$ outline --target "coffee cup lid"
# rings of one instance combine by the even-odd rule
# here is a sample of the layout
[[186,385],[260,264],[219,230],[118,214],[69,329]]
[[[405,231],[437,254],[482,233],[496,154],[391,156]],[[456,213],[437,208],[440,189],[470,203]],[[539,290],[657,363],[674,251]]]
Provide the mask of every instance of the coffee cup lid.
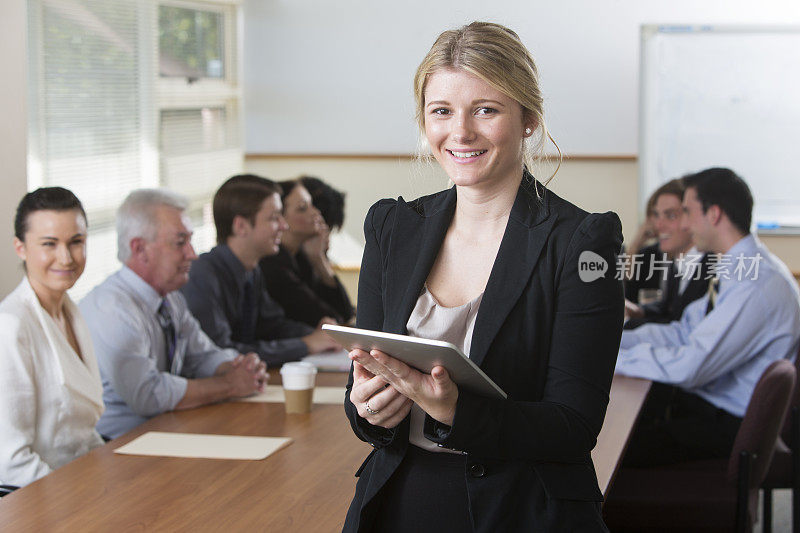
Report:
[[316,366],[308,362],[292,362],[283,364],[280,370],[280,375],[303,375],[316,374],[317,370]]

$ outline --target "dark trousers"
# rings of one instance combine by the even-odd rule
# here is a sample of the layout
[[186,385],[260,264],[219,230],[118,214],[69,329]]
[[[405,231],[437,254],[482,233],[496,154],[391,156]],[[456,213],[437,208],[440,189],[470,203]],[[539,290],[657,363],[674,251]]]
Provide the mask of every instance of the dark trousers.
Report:
[[469,533],[473,529],[469,512],[469,500],[466,484],[466,456],[444,453],[433,453],[409,444],[405,458],[382,490],[382,503],[371,531],[383,533],[404,533],[426,531]]
[[669,385],[654,382],[623,460],[623,467],[643,468],[675,464],[689,461],[729,457],[742,419],[712,405],[698,396]]

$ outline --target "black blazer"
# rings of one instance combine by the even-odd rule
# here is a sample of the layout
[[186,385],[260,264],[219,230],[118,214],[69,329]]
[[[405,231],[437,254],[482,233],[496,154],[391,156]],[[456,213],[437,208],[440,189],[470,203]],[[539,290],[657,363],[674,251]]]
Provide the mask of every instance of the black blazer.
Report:
[[316,327],[323,317],[330,317],[341,323],[349,322],[355,313],[347,294],[339,279],[335,278],[336,286],[330,287],[318,280],[308,259],[302,249],[293,258],[288,250],[281,245],[278,254],[262,258],[259,263],[263,275],[265,287],[270,296],[282,307],[288,318]]
[[[603,422],[620,339],[624,308],[622,286],[613,273],[622,241],[620,221],[614,213],[588,214],[540,186],[538,199],[527,173],[519,190],[476,318],[470,356],[509,396],[507,400],[492,399],[460,390],[452,428],[426,417],[425,434],[430,440],[467,453],[466,481],[475,531],[529,531],[541,522],[535,512],[543,506],[529,504],[535,493],[530,487],[541,483],[550,498],[598,502],[602,500],[590,454]],[[456,206],[456,189],[451,189],[407,203],[402,199],[381,201],[372,206],[365,220],[366,242],[359,283],[357,327],[401,334],[407,333],[406,324],[440,248]],[[368,530],[377,507],[373,499],[401,462],[408,446],[409,418],[391,430],[373,426],[359,416],[348,395],[353,381],[351,372],[344,408],[357,436],[376,447],[358,471],[359,479],[344,531]],[[603,278],[583,283],[578,274],[579,259],[583,251],[595,252],[607,262],[608,268]],[[586,512],[598,514],[596,502]]]
[[670,263],[667,273],[667,281],[665,291],[660,300],[656,302],[642,306],[644,317],[630,319],[624,324],[624,329],[634,329],[639,326],[648,323],[667,323],[681,319],[684,310],[689,304],[702,297],[707,293],[709,285],[709,278],[714,261],[710,254],[703,254],[699,264],[699,272],[695,272],[692,278],[688,283],[683,293],[679,293],[680,279],[676,274],[674,263]]

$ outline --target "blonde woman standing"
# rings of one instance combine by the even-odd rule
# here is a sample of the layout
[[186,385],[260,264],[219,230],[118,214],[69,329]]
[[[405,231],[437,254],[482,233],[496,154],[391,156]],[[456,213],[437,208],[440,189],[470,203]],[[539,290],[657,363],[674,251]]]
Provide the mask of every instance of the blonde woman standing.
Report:
[[[419,124],[434,156],[455,185],[451,189],[410,202],[383,199],[372,207],[365,220],[366,245],[360,277],[357,325],[362,328],[445,340],[456,344],[509,395],[506,400],[484,397],[458,388],[441,366],[426,375],[379,351],[354,351],[345,409],[357,436],[376,447],[359,470],[359,478],[344,531],[605,531],[600,512],[601,496],[590,454],[603,422],[624,315],[622,288],[613,271],[622,240],[619,218],[613,213],[589,214],[552,193],[530,173],[532,154],[547,138],[535,63],[515,32],[496,24],[477,22],[441,34],[419,67],[414,82]],[[578,259],[586,252],[610,265],[605,276],[582,281]]]
[[3,407],[0,411],[0,485],[22,486],[36,480],[104,442],[94,428],[103,410],[101,381],[88,330],[78,309],[66,292],[79,278],[85,268],[87,227],[86,216],[79,200],[68,190],[58,187],[48,187],[28,193],[19,204],[16,215],[14,244],[17,255],[24,261],[25,276],[19,286],[0,303],[0,391]]

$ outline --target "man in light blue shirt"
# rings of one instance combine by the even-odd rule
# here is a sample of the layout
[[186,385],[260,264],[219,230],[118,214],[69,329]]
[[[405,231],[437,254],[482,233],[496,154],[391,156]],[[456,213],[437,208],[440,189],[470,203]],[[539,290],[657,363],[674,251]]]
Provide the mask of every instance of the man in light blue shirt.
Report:
[[219,401],[232,397],[249,395],[261,389],[266,378],[265,366],[255,354],[239,355],[235,350],[220,349],[205,335],[189,311],[183,297],[177,290],[187,281],[190,263],[197,257],[192,247],[190,224],[185,212],[188,202],[181,196],[162,190],[141,190],[130,193],[117,213],[118,257],[125,266],[91,291],[79,305],[90,330],[103,382],[103,397],[106,408],[97,425],[98,432],[109,438],[116,438],[151,417],[166,411],[189,408]]
[[623,332],[616,372],[674,386],[669,388],[655,384],[625,458],[625,466],[647,466],[716,457],[727,457],[755,386],[764,370],[775,360],[795,357],[800,343],[800,294],[796,283],[785,265],[749,232],[753,201],[747,184],[730,169],[712,168],[684,178],[687,188],[683,203],[685,221],[699,250],[717,254],[717,264],[706,295],[686,308],[680,320],[667,324],[649,324]]

